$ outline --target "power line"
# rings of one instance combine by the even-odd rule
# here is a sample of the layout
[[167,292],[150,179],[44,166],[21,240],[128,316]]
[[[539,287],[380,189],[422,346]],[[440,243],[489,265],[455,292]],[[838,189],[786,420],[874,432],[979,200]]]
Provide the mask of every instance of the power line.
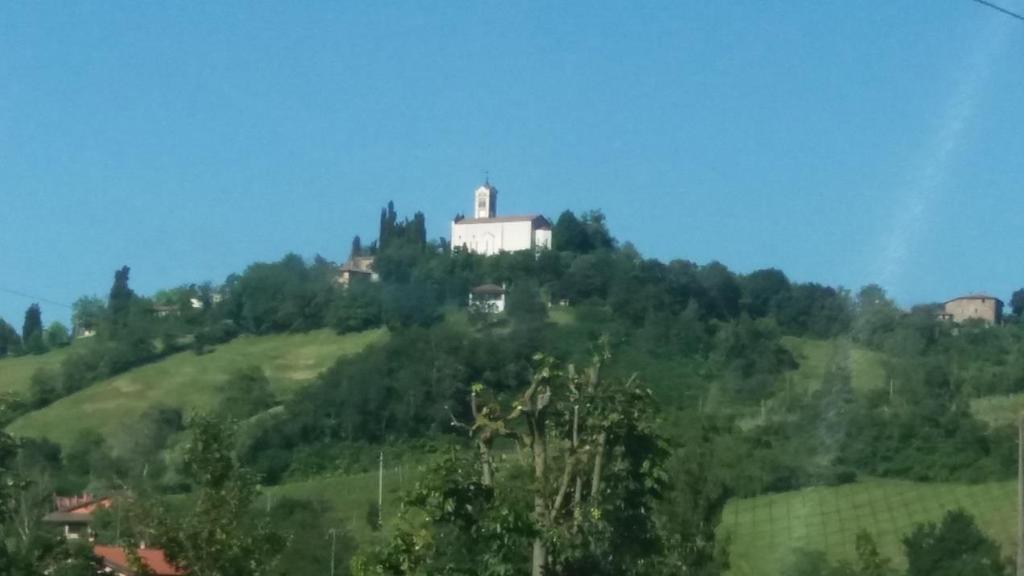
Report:
[[971,0],[977,3],[983,5],[1019,20],[1024,21],[1024,15],[1017,13],[993,3],[986,0]]
[[44,303],[70,309],[72,308],[72,306],[64,303],[58,302],[45,298],[24,293],[6,288],[0,287],[0,292],[6,293],[38,302]]

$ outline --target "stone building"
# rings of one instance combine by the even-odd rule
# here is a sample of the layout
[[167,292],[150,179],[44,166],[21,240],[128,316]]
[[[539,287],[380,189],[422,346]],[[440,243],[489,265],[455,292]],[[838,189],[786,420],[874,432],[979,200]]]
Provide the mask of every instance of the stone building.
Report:
[[379,276],[374,268],[375,257],[371,256],[353,256],[340,268],[337,282],[344,286],[349,286],[354,280],[363,279],[374,282],[379,281]]
[[525,250],[551,249],[551,224],[545,217],[538,214],[532,214],[513,216],[497,216],[497,191],[488,181],[474,192],[474,209],[472,218],[457,217],[452,221],[451,236],[451,245],[453,249],[461,249],[480,254],[487,255]]
[[999,298],[982,294],[977,294],[958,297],[943,303],[943,312],[939,314],[940,319],[960,323],[970,320],[979,319],[990,325],[995,325],[1001,323],[1004,304]]

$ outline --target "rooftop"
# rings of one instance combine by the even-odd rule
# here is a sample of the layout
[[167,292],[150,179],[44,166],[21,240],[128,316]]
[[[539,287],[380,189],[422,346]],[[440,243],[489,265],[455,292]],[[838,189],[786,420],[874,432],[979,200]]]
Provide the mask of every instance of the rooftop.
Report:
[[999,298],[991,295],[980,293],[972,294],[956,297],[946,301],[947,303],[959,300],[994,300],[1002,303],[1002,300]]
[[505,289],[501,286],[494,284],[485,284],[472,288],[471,291],[474,294],[501,294],[505,293]]
[[550,226],[550,222],[543,216],[539,214],[529,214],[525,215],[500,216],[491,218],[471,218],[455,219],[458,224],[479,224],[496,223],[519,222],[531,222],[540,219],[544,221],[544,224]]
[[[144,548],[137,551],[141,560],[149,569],[154,576],[177,576],[185,574],[183,570],[176,568],[167,560],[163,550]],[[121,547],[96,545],[93,552],[107,565],[111,568],[128,573],[133,573],[131,563],[125,550]]]

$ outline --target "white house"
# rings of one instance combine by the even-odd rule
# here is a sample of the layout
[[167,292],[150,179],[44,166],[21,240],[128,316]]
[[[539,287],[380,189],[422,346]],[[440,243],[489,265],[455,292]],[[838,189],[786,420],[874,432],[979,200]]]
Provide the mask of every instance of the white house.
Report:
[[537,214],[514,216],[496,216],[497,190],[486,181],[475,193],[473,218],[457,217],[452,222],[451,243],[452,249],[462,249],[485,255],[492,255],[504,252],[547,249],[551,249],[551,224],[544,216]]
[[506,299],[506,290],[501,286],[493,284],[485,284],[477,287],[470,290],[468,303],[470,309],[488,313],[501,313],[505,311]]

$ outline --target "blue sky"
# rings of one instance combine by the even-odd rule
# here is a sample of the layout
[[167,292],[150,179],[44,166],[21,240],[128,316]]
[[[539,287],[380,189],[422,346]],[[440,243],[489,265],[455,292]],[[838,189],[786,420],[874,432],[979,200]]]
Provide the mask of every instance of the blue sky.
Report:
[[[1024,24],[967,0],[941,1],[780,0],[727,2],[214,2],[6,2],[0,10],[0,287],[67,304],[82,294],[106,294],[117,266],[131,265],[133,288],[142,293],[187,282],[222,279],[253,261],[275,259],[289,251],[343,260],[353,234],[373,237],[380,206],[393,199],[401,215],[424,210],[432,236],[447,235],[450,216],[470,209],[472,191],[488,170],[503,213],[602,209],[616,235],[653,257],[721,261],[741,273],[774,265],[794,279],[854,287],[878,280],[903,304],[944,299],[962,292],[987,291],[1003,297],[1024,284],[1024,269],[1014,263],[1024,249],[1020,204],[1024,190]],[[29,299],[0,291],[0,314],[19,327]],[[43,302],[44,320],[67,318],[68,310]],[[1024,0],[1003,0],[1006,7],[1024,11]]]

